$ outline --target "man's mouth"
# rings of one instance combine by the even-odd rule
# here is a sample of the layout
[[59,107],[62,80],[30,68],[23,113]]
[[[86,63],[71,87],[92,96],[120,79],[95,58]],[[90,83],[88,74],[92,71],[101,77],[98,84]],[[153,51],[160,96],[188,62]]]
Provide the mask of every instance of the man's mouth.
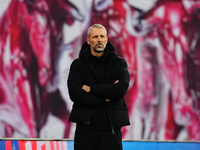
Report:
[[97,44],[97,47],[102,47],[104,45],[102,44]]

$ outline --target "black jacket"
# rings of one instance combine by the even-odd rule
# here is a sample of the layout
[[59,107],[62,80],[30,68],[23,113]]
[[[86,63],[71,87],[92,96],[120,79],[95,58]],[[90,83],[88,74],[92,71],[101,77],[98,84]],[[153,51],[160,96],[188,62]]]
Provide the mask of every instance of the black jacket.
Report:
[[[124,97],[127,91],[129,85],[130,77],[127,67],[127,63],[123,58],[119,57],[115,51],[114,46],[109,42],[107,43],[104,56],[104,60],[106,64],[105,70],[103,75],[105,80],[103,84],[98,80],[97,74],[95,70],[95,66],[93,64],[92,57],[90,50],[90,46],[85,42],[82,46],[80,53],[78,58],[73,61],[70,68],[69,76],[67,81],[70,99],[74,102],[72,110],[70,116],[69,121],[77,123],[90,124],[93,116],[95,108],[99,107],[106,106],[110,120],[112,128],[119,128],[130,124],[129,120],[127,107],[125,103]],[[88,93],[82,89],[82,85],[87,85],[91,87],[90,93]],[[111,102],[106,102],[106,98],[111,99]],[[113,84],[116,80],[120,80],[117,84]]]

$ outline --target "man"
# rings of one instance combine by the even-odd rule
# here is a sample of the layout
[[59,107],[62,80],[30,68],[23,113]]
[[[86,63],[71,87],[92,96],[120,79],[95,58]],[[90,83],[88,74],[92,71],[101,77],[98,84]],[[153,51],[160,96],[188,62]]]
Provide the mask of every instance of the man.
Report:
[[130,76],[127,68],[127,64],[124,59],[119,57],[115,51],[114,46],[108,41],[107,32],[104,26],[98,24],[94,24],[88,29],[88,33],[87,42],[83,43],[79,56],[79,57],[72,62],[68,79],[68,87],[70,98],[74,102],[72,111],[70,115],[69,121],[77,123],[75,134],[74,145],[74,150],[122,150],[122,139],[121,130],[120,130],[122,126],[130,125],[127,108],[125,102],[124,97],[127,91],[129,84]]

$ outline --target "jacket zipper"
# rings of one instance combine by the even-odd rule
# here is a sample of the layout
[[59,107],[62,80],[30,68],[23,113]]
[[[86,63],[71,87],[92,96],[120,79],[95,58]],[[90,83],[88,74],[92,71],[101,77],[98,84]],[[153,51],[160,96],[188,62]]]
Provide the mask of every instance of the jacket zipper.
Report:
[[113,136],[115,134],[114,129],[114,127],[111,120],[110,114],[108,110],[108,109],[106,104],[106,108],[109,119],[111,125],[111,129]]
[[86,122],[85,123],[86,125],[90,125],[91,121],[91,118],[94,111],[94,108],[92,108],[89,113],[87,118],[88,118]]

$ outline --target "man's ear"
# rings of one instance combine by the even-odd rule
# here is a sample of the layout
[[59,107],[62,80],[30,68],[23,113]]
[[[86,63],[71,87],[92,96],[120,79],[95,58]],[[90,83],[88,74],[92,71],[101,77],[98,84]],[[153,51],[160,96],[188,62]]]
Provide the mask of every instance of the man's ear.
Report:
[[90,41],[88,37],[87,38],[87,42],[90,46]]
[[107,35],[107,40],[106,45],[108,42],[108,37]]

